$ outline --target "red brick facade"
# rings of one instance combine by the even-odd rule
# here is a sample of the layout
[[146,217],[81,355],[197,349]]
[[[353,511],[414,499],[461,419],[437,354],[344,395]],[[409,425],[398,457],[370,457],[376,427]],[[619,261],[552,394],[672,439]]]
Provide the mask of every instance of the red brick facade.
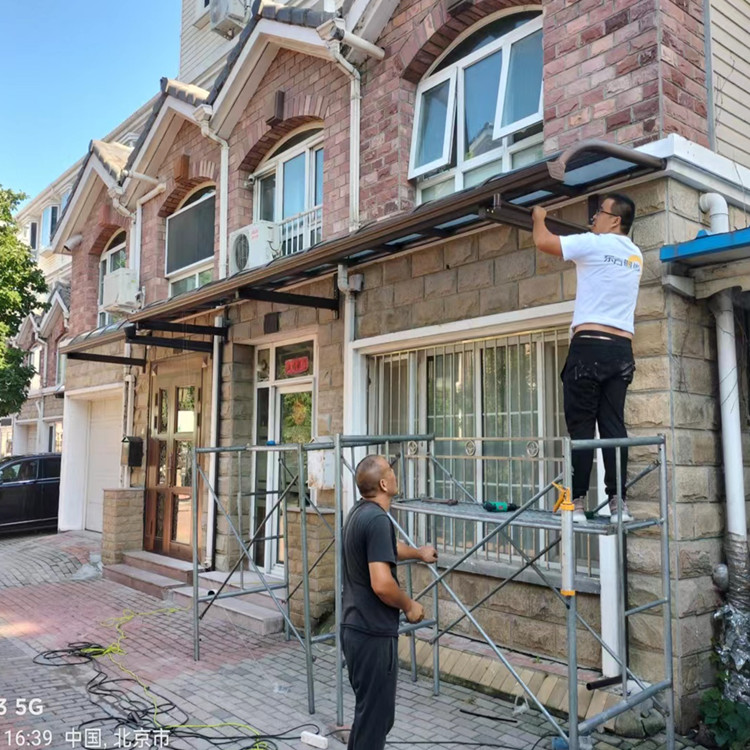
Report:
[[71,309],[69,335],[73,336],[97,328],[98,308],[99,261],[102,252],[115,233],[120,230],[130,231],[130,223],[128,219],[115,211],[103,183],[90,213],[90,218],[82,230],[83,240],[72,253],[71,272]]
[[[253,97],[240,118],[230,138],[229,231],[233,231],[252,222],[252,193],[243,186],[248,173],[255,169],[282,136],[304,123],[320,122],[323,128],[324,157],[323,210],[323,236],[327,239],[345,234],[348,230],[349,204],[349,107],[350,93],[349,80],[335,64],[283,49],[278,53]],[[284,109],[282,122],[273,125],[267,123],[278,91],[284,92]]]
[[586,138],[600,138],[631,146],[638,146],[673,132],[707,146],[705,74],[703,58],[702,7],[696,2],[675,3],[644,0],[628,4],[612,4],[603,0],[583,0],[571,4],[561,0],[545,3],[544,36],[544,122],[545,150],[550,153]]

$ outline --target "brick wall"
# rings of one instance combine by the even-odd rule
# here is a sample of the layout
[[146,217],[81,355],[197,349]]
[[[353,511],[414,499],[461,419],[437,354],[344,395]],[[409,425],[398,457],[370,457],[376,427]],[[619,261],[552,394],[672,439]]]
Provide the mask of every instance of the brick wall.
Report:
[[[323,222],[323,237],[327,239],[348,233],[349,203],[349,80],[335,64],[288,50],[280,50],[234,129],[230,139],[229,232],[252,222],[252,193],[242,186],[249,171],[254,170],[260,161],[286,132],[302,124],[317,122],[322,125],[324,141]],[[275,96],[278,90],[284,91],[284,116],[282,122],[272,127],[266,122],[272,110]]]
[[545,3],[544,33],[544,117],[545,151],[553,152],[586,138],[604,138],[618,143],[637,146],[675,132],[707,146],[705,76],[703,49],[702,6],[698,2],[660,3],[650,0],[613,4],[601,0],[581,0],[571,3],[560,0]]
[[68,335],[72,337],[80,333],[97,328],[98,322],[98,306],[99,264],[101,253],[115,233],[121,229],[129,232],[129,220],[115,211],[103,185],[102,184],[82,231],[83,239],[81,243],[72,253],[71,270],[71,293],[70,314]]
[[[178,208],[180,204],[193,188],[206,182],[218,184],[220,177],[220,148],[215,142],[202,136],[198,126],[186,121],[180,128],[158,168],[158,178],[166,183],[166,191],[144,205],[142,217],[141,274],[141,286],[145,288],[145,304],[150,304],[168,297],[168,282],[165,278],[166,236],[166,218]],[[215,204],[214,242],[214,276],[218,275],[220,196],[217,189]]]

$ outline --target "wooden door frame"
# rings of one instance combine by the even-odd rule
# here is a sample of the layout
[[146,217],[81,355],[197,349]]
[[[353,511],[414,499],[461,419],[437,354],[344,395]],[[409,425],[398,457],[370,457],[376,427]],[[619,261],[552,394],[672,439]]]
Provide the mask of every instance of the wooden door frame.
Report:
[[[192,544],[185,545],[171,541],[172,529],[172,506],[178,495],[174,481],[176,469],[176,456],[173,445],[177,439],[176,420],[176,388],[194,386],[197,390],[195,404],[195,428],[193,434],[193,445],[200,446],[203,430],[203,397],[205,393],[204,374],[201,359],[193,358],[187,361],[181,359],[178,370],[173,362],[167,361],[161,373],[152,372],[153,381],[149,397],[148,430],[145,479],[144,549],[153,551],[180,559],[192,559]],[[155,549],[155,530],[157,506],[157,495],[164,492],[166,506],[161,550]],[[159,390],[167,390],[169,394],[168,419],[168,430],[164,433],[158,431]],[[158,485],[159,444],[164,439],[167,443],[167,485]],[[205,548],[205,533],[199,523],[199,552]],[[199,518],[203,511],[202,497],[199,493],[198,504]]]

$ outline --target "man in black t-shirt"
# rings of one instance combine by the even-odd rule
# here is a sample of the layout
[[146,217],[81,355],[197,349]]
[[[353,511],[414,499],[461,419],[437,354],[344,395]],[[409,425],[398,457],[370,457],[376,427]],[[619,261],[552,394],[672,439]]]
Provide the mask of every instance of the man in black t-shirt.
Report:
[[428,545],[417,549],[396,541],[395,531],[387,513],[398,490],[395,474],[384,456],[368,456],[359,463],[356,472],[356,482],[362,498],[349,514],[343,530],[343,590],[342,645],[351,684],[356,697],[355,714],[347,750],[383,750],[387,735],[394,723],[398,660],[398,639],[399,611],[403,609],[409,622],[418,624],[424,617],[424,610],[421,604],[409,598],[399,586],[396,569],[396,561],[412,559],[432,563],[437,560],[437,551]]

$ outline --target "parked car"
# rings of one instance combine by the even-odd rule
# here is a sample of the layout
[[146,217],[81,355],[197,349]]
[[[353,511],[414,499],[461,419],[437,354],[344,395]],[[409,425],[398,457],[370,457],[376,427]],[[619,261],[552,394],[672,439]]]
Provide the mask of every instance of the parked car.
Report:
[[43,454],[5,457],[0,462],[0,532],[52,529],[57,530],[61,455],[48,453]]

